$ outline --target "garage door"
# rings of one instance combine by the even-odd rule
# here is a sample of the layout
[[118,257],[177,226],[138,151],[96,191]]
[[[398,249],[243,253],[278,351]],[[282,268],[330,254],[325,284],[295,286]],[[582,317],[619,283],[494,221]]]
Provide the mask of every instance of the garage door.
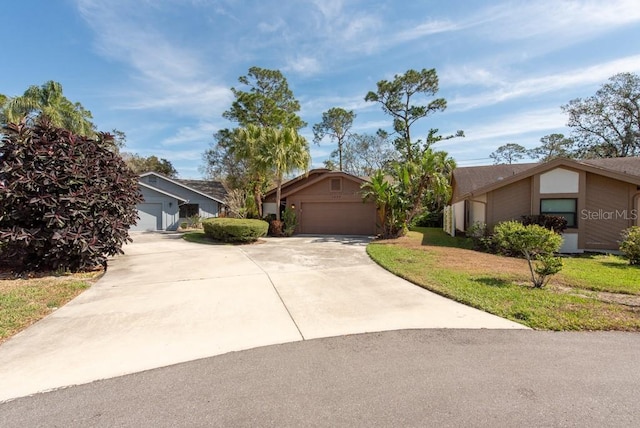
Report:
[[304,202],[301,204],[300,223],[300,233],[311,234],[361,235],[375,235],[376,212],[374,203],[350,202]]
[[162,229],[162,203],[143,203],[137,205],[139,218],[136,225],[131,228],[132,231],[137,231],[158,230]]

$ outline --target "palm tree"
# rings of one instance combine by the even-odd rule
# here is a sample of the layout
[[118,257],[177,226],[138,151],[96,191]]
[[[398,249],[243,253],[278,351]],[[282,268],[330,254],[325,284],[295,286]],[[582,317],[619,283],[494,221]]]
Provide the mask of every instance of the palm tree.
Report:
[[41,120],[46,118],[53,126],[63,128],[80,135],[92,137],[96,134],[95,126],[91,121],[92,117],[91,112],[87,110],[79,103],[73,103],[64,96],[61,83],[49,81],[41,86],[31,86],[20,96],[8,99],[3,106],[2,119],[8,122],[18,123],[23,120]]
[[263,190],[268,180],[268,166],[260,160],[259,153],[260,148],[263,144],[265,132],[264,128],[251,124],[246,127],[237,129],[234,134],[233,143],[230,147],[230,154],[239,162],[243,162],[246,166],[249,178],[251,190],[259,217],[262,217],[262,200]]
[[305,138],[299,135],[296,129],[292,128],[285,128],[281,129],[273,128],[265,128],[258,158],[261,164],[265,167],[273,171],[276,185],[276,220],[280,221],[280,211],[281,189],[284,175],[299,170],[303,170],[307,172],[311,161],[308,142]]

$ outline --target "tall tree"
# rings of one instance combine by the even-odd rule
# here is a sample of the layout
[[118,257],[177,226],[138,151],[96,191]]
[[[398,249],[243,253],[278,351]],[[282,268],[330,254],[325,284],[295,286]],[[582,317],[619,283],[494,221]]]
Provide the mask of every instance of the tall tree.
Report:
[[566,138],[563,134],[557,133],[544,136],[540,139],[541,145],[528,151],[529,156],[534,159],[538,159],[542,162],[546,162],[561,157],[569,158],[573,157],[573,148],[574,142],[571,138]]
[[431,129],[424,143],[420,140],[412,140],[411,127],[417,120],[446,109],[446,100],[442,98],[434,98],[425,105],[414,104],[415,98],[422,96],[435,96],[438,90],[438,79],[435,69],[425,69],[418,71],[410,69],[404,75],[395,75],[392,81],[382,80],[377,83],[377,92],[369,91],[364,100],[371,102],[379,102],[384,112],[393,118],[393,128],[398,136],[394,142],[396,148],[401,154],[404,160],[411,162],[419,157],[420,153],[436,141],[463,135],[462,131],[458,131],[455,135],[444,137],[437,134],[438,130]]
[[252,194],[256,207],[256,215],[262,217],[262,197],[272,178],[268,172],[264,171],[256,157],[258,152],[260,139],[255,138],[261,131],[252,128],[275,128],[279,129],[290,128],[297,130],[307,125],[298,115],[300,106],[289,87],[286,79],[280,71],[251,67],[248,74],[237,79],[247,88],[232,88],[235,99],[230,108],[223,113],[223,117],[238,124],[240,128],[230,129],[223,129],[214,134],[215,142],[203,155],[205,163],[203,170],[209,176],[224,180],[230,189],[242,189]]
[[223,117],[231,121],[238,123],[242,128],[251,124],[260,126],[281,128],[288,127],[298,130],[307,124],[297,115],[301,107],[289,87],[286,78],[280,71],[261,68],[256,66],[250,68],[247,75],[239,77],[239,82],[248,87],[248,91],[231,87],[235,100],[232,104],[231,108],[223,113]]
[[170,178],[176,178],[178,174],[171,162],[166,159],[158,157],[154,155],[148,157],[144,157],[134,153],[122,153],[121,155],[126,164],[134,173],[139,174],[147,172],[156,172],[164,175]]
[[[344,143],[342,157],[343,155],[343,170],[348,173],[358,176],[372,176],[376,170],[392,171],[393,164],[397,159],[397,153],[389,139],[388,133],[382,130],[378,130],[375,134],[351,134]],[[338,168],[335,162],[338,157],[338,151],[336,150],[331,153],[329,160],[325,161],[325,165],[328,169],[337,170]]]
[[640,156],[640,77],[632,73],[621,73],[613,76],[593,96],[583,99],[577,98],[562,106],[562,110],[569,115],[568,126],[572,128],[572,134],[578,146],[578,156],[588,158]]
[[260,152],[258,158],[265,168],[273,171],[276,188],[276,220],[280,220],[280,211],[281,189],[284,175],[299,170],[307,171],[311,160],[308,143],[304,137],[300,136],[296,130],[292,128],[276,129],[278,128],[264,128],[261,139]]
[[343,146],[348,136],[354,120],[356,116],[353,111],[348,111],[341,108],[335,107],[330,109],[322,114],[322,121],[313,126],[314,142],[318,145],[322,139],[328,136],[332,142],[336,140],[338,147],[337,149],[339,161],[338,165],[339,171],[343,171]]
[[511,164],[525,158],[527,154],[527,150],[522,146],[516,143],[509,143],[498,147],[497,150],[490,154],[490,158],[494,160],[494,164]]
[[4,103],[2,115],[4,120],[8,123],[18,123],[25,119],[30,122],[46,117],[49,122],[54,126],[66,129],[79,135],[92,137],[96,135],[96,129],[91,120],[92,116],[90,111],[85,109],[79,102],[73,103],[64,96],[62,85],[54,81],[49,81],[40,86],[33,85],[26,90],[23,95],[11,98]]

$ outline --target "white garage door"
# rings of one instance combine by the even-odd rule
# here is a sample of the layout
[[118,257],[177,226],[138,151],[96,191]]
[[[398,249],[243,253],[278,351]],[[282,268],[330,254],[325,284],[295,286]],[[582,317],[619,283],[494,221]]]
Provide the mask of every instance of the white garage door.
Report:
[[162,229],[162,203],[143,203],[137,205],[139,218],[136,225],[131,228],[132,231],[137,231],[158,230]]

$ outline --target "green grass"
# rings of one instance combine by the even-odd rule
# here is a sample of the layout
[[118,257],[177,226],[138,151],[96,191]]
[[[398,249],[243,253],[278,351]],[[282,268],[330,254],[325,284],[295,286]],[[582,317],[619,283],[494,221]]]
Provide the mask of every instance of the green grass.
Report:
[[[373,260],[391,272],[425,288],[465,304],[537,329],[550,330],[617,330],[640,331],[640,312],[624,305],[603,302],[595,298],[595,292],[585,291],[578,295],[561,291],[553,287],[535,289],[522,281],[522,276],[503,273],[500,269],[500,257],[496,255],[492,266],[479,273],[448,267],[437,251],[429,251],[430,245],[460,248],[467,248],[468,243],[464,240],[449,237],[440,230],[421,228],[409,233],[403,246],[403,241],[372,243],[366,249]],[[562,283],[577,287],[582,290],[617,289],[605,280],[611,269],[618,271],[631,271],[619,275],[633,281],[639,270],[632,267],[625,268],[619,260],[576,258],[567,260],[567,272]],[[596,273],[597,280],[589,282],[588,275],[577,280],[572,277],[577,271]],[[479,254],[470,250],[463,250],[465,257],[473,258]],[[628,291],[634,288],[619,286]]]
[[62,306],[88,288],[93,280],[98,277],[101,273],[87,273],[70,275],[10,280],[0,280],[0,331],[0,343]]
[[436,228],[418,227],[412,227],[411,231],[422,234],[421,245],[427,245],[449,247],[471,249],[473,246],[471,239],[456,237],[452,237],[440,229]]
[[574,286],[589,290],[628,294],[640,295],[640,266],[631,266],[623,257],[612,255],[595,255],[591,256],[583,256],[563,259],[564,266],[559,276],[572,282]]

